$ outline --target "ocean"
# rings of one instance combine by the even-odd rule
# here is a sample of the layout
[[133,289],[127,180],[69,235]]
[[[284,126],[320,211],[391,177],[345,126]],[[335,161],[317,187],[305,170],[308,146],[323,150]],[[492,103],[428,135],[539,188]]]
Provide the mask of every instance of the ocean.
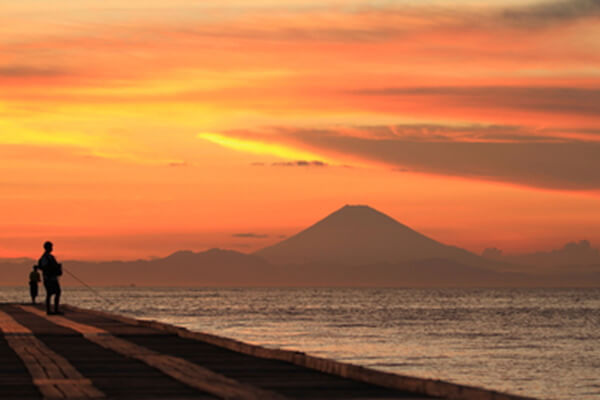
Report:
[[[397,373],[444,380],[545,399],[562,400],[588,400],[600,398],[600,289],[362,289],[324,288],[289,289],[139,288],[96,288],[103,298],[85,288],[64,288],[63,302],[145,319],[153,319],[199,331],[211,333],[273,348],[292,349],[323,357]],[[19,288],[0,288],[0,302],[28,300],[27,287]]]

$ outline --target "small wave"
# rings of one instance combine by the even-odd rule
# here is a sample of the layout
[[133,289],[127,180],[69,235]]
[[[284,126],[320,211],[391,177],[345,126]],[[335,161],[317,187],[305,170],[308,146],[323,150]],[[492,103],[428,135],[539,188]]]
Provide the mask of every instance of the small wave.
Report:
[[530,349],[547,349],[547,346],[538,345],[534,344],[518,344],[513,345],[503,344],[493,344],[491,345],[483,347],[486,349],[497,350],[509,350]]
[[580,395],[585,396],[596,396],[600,395],[600,391],[594,391],[588,392],[584,391],[580,393],[582,394]]
[[501,333],[471,332],[429,332],[426,334],[430,337],[440,337],[444,338],[453,337],[470,339],[477,338],[488,338],[501,337],[504,335]]
[[355,323],[342,323],[338,324],[330,324],[327,326],[338,328],[376,328],[376,326],[371,324]]
[[421,356],[409,357],[405,357],[405,359],[410,360],[435,360],[444,359],[448,359],[452,358],[450,356],[440,355],[438,356]]
[[422,367],[426,365],[422,363],[371,363],[367,365],[375,368],[380,368],[399,367]]
[[377,356],[361,356],[359,357],[340,357],[336,358],[340,361],[349,362],[357,361],[370,360],[378,360],[382,358],[383,357]]

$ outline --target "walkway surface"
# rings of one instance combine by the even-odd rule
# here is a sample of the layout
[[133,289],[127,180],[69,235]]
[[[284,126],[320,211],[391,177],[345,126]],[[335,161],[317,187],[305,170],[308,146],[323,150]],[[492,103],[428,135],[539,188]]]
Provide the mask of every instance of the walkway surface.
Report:
[[0,399],[94,399],[98,398],[119,399],[274,399],[392,399],[415,400],[436,398],[425,394],[444,393],[443,398],[468,399],[521,399],[513,396],[437,382],[389,374],[287,351],[267,349],[216,336],[192,332],[164,324],[136,320],[95,311],[66,307],[64,316],[47,315],[41,308],[16,304],[0,304]]
[[0,305],[0,328],[4,334],[0,338],[0,393],[2,398],[110,398],[121,399],[136,398],[203,399],[226,398],[253,399],[281,399],[290,398],[313,399],[418,399],[425,398],[351,380],[301,367],[281,361],[258,358],[154,328],[132,325],[78,310],[68,309],[65,316],[48,316],[40,308],[18,305]]

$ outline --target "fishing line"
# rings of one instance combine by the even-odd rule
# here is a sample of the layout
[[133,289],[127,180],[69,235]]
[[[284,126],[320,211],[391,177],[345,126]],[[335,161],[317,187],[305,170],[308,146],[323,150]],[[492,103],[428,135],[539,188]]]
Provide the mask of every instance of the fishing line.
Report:
[[71,272],[65,268],[63,267],[62,269],[75,279],[82,284],[91,291],[97,296],[108,303],[112,306],[116,305],[115,304],[115,303],[103,296],[97,291],[87,284],[82,280],[76,276]]

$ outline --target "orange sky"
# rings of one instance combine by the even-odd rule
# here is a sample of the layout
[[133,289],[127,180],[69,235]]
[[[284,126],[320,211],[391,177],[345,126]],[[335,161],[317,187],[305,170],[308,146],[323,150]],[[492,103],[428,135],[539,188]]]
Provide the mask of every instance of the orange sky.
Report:
[[0,20],[0,257],[38,256],[42,240],[53,239],[60,257],[98,259],[162,256],[179,249],[200,250],[216,246],[248,251],[279,241],[347,203],[368,204],[438,240],[475,251],[494,246],[513,253],[561,246],[565,241],[587,239],[597,246],[600,238],[600,3],[593,0],[535,1],[363,1],[263,0],[249,1],[135,0],[126,3],[109,0],[51,1],[23,0],[2,5]]

